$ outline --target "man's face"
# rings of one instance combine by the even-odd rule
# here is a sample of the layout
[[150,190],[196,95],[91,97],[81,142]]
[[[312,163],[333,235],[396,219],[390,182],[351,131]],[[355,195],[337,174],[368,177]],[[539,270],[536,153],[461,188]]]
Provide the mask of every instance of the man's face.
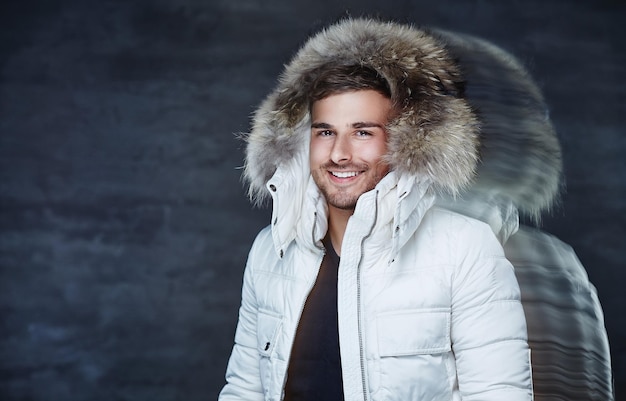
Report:
[[310,168],[313,179],[327,200],[329,207],[353,211],[360,195],[374,188],[379,181],[389,172],[389,166],[381,159],[387,150],[387,135],[385,128],[391,107],[391,101],[376,90],[360,90],[332,95],[313,103],[311,111],[312,116],[310,154]]

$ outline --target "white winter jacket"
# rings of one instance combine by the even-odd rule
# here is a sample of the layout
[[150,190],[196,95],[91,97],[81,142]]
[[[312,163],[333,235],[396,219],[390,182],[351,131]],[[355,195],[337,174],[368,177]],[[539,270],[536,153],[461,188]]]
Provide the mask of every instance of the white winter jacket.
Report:
[[319,70],[335,65],[357,64],[374,70],[388,81],[393,103],[400,108],[386,128],[389,152],[385,157],[392,171],[371,191],[361,195],[343,238],[338,278],[338,304],[339,338],[345,401],[447,401],[470,400],[516,401],[532,399],[530,367],[524,316],[514,273],[491,229],[485,223],[433,206],[435,192],[457,193],[473,179],[478,153],[478,124],[472,108],[462,96],[463,79],[454,59],[436,38],[413,27],[375,21],[347,19],[313,36],[286,67],[276,89],[266,98],[254,115],[252,131],[246,138],[246,159],[244,173],[252,200],[259,203],[271,196],[273,210],[271,226],[259,233],[251,249],[244,276],[242,299],[235,341],[220,400],[281,400],[292,345],[304,303],[315,281],[324,253],[321,241],[327,231],[327,205],[310,176],[308,160],[310,132],[309,93]]
[[[338,319],[345,401],[473,400],[514,401],[532,399],[529,354],[524,316],[512,267],[504,257],[502,249],[488,225],[443,209],[431,207],[434,198],[426,193],[428,185],[405,177],[399,179],[393,171],[373,190],[361,196],[344,236],[338,280]],[[280,170],[269,183],[274,199],[273,225],[260,232],[251,250],[245,272],[241,307],[234,347],[227,371],[227,384],[221,392],[220,400],[281,400],[292,344],[306,298],[315,281],[324,253],[321,241],[327,228],[324,203],[313,183],[309,183],[303,216],[298,223],[281,214],[281,202],[290,198],[291,190],[283,181]]]

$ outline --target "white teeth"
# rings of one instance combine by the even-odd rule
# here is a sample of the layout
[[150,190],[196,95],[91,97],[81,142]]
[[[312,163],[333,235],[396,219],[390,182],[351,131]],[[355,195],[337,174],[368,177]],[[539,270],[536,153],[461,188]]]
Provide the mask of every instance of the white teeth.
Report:
[[332,175],[339,178],[345,178],[354,177],[359,174],[356,172],[331,172]]

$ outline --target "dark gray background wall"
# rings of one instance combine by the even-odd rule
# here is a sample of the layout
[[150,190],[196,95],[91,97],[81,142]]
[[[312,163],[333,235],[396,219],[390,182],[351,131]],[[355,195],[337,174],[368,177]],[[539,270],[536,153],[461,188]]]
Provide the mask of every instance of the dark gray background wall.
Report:
[[243,148],[233,134],[248,130],[249,115],[274,84],[281,67],[310,33],[342,16],[366,14],[475,34],[494,42],[521,58],[544,90],[563,148],[567,189],[562,204],[542,227],[574,247],[598,290],[611,344],[618,399],[626,399],[626,242],[626,133],[626,81],[626,7],[619,1],[495,0],[388,1],[342,0],[274,1],[246,0],[42,1],[2,1],[0,12],[0,400],[214,400],[221,386],[235,328],[243,267],[252,238],[268,219],[268,211],[251,209],[239,179]]

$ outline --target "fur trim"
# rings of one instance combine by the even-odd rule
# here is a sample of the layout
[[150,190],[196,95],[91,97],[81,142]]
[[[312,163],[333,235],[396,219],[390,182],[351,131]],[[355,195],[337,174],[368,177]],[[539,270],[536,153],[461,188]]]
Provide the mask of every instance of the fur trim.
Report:
[[254,115],[252,131],[246,138],[247,144],[244,178],[249,184],[249,195],[256,203],[268,196],[265,185],[278,166],[291,160],[309,141],[301,133],[304,124],[310,124],[308,92],[320,69],[326,66],[360,64],[374,69],[389,82],[393,103],[401,107],[399,115],[388,124],[389,152],[386,158],[396,172],[429,177],[436,188],[454,194],[469,184],[473,176],[477,160],[478,121],[470,106],[461,96],[463,82],[457,66],[440,42],[428,33],[410,26],[364,19],[348,19],[329,27],[311,38],[286,67],[275,90],[266,98]]
[[562,183],[562,162],[559,141],[549,118],[548,109],[540,90],[523,65],[510,54],[490,43],[474,37],[439,30],[438,36],[446,42],[448,48],[462,67],[467,82],[465,96],[477,113],[481,122],[480,159],[476,179],[471,188],[470,195],[510,200],[525,215],[538,222],[542,212],[557,202]]

